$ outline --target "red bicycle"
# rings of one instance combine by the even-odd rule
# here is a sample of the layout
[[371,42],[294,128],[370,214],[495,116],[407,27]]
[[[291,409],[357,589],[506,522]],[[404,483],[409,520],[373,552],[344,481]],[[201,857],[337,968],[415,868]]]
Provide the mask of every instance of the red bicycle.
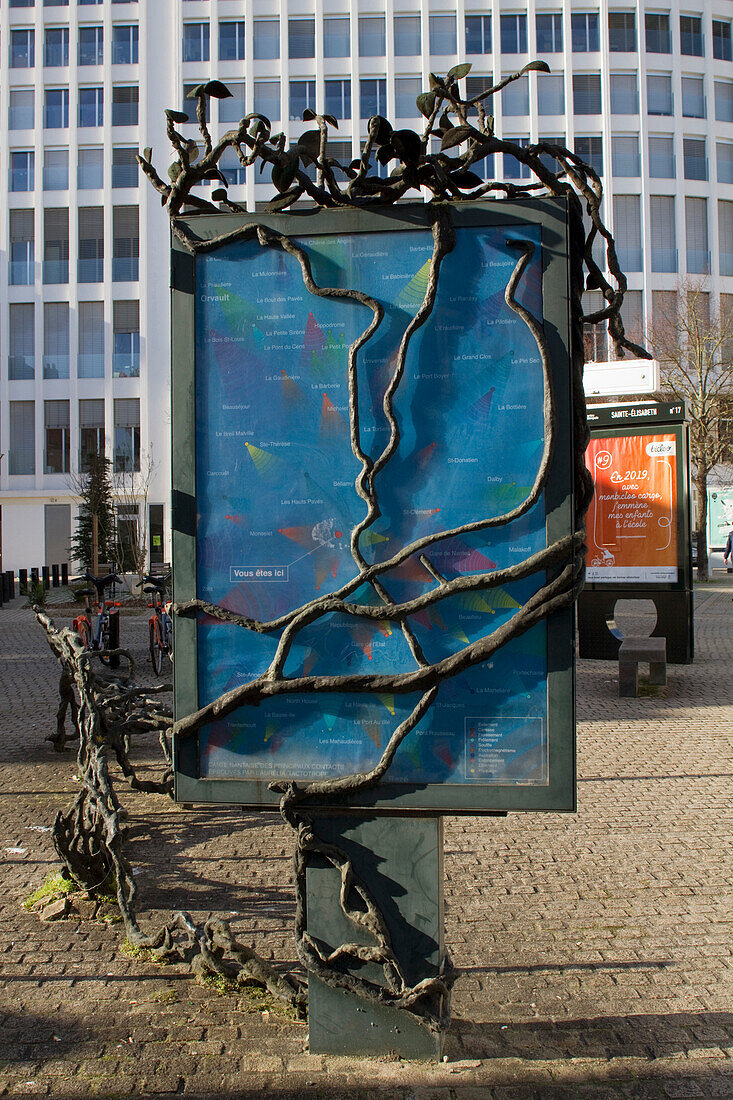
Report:
[[[121,583],[121,579],[114,572],[102,577],[95,577],[89,573],[85,573],[85,578],[93,587],[83,589],[77,594],[86,596],[87,601],[83,612],[73,620],[73,627],[81,638],[85,648],[91,651],[104,651],[105,655],[99,657],[102,662],[112,668],[119,667],[119,656],[107,652],[119,648],[120,631],[119,624],[119,602],[105,599],[104,589],[112,585],[114,595],[114,583]],[[97,609],[93,622],[93,611],[90,601],[90,597],[96,597]]]

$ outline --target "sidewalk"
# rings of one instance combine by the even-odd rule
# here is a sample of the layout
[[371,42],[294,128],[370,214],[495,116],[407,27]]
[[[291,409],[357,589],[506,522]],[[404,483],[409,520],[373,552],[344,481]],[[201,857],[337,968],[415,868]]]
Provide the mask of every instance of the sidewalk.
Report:
[[[444,1065],[309,1056],[306,1027],[195,982],[181,966],[161,967],[123,953],[120,929],[77,920],[45,925],[20,905],[57,863],[48,830],[58,809],[67,807],[75,790],[73,750],[56,755],[44,738],[55,726],[57,668],[40,629],[18,599],[0,612],[0,1095],[127,1096],[393,1097],[402,1100],[523,1100],[530,1097],[733,1097],[733,585],[723,580],[697,593],[695,665],[669,667],[668,686],[649,698],[618,699],[614,663],[580,662],[578,680],[579,736],[578,814],[514,814],[504,819],[451,818],[446,821],[446,936],[460,975],[454,991],[453,1022]],[[289,832],[275,816],[219,808],[186,810],[150,796],[134,795],[118,788],[130,815],[130,849],[140,891],[141,922],[151,929],[172,909],[218,913],[232,920],[236,935],[268,957],[293,960]],[[123,622],[124,635],[144,661],[146,618],[129,616]]]

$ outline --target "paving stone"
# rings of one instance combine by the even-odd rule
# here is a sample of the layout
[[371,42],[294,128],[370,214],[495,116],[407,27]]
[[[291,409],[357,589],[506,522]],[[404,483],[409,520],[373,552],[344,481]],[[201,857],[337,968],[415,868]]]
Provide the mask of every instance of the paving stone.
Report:
[[[49,1095],[88,1096],[103,1082],[115,1095],[158,1096],[184,1087],[184,1096],[233,1096],[243,1087],[277,1097],[309,1095],[412,1098],[504,1100],[630,1097],[733,1096],[733,865],[730,838],[733,821],[733,640],[730,584],[706,589],[696,611],[696,663],[668,667],[668,684],[654,697],[619,700],[612,663],[578,663],[578,813],[518,814],[502,819],[446,819],[446,938],[460,969],[447,1048],[452,1063],[472,1063],[468,1069],[304,1055],[307,1027],[271,1014],[267,1021],[240,996],[223,996],[197,984],[181,965],[163,967],[121,955],[122,928],[77,919],[45,924],[20,904],[57,865],[48,826],[76,793],[74,746],[58,755],[44,739],[54,726],[57,666],[34,620],[14,602],[0,609],[0,953],[0,1095]],[[177,908],[230,918],[236,935],[264,954],[295,966],[289,832],[277,815],[219,807],[186,809],[121,786],[120,796],[129,813],[130,857],[137,868],[141,925],[152,930]],[[123,616],[124,640],[146,670],[146,617]],[[139,750],[145,777],[155,774],[159,751],[154,743]],[[4,848],[24,848],[23,856],[4,854]]]

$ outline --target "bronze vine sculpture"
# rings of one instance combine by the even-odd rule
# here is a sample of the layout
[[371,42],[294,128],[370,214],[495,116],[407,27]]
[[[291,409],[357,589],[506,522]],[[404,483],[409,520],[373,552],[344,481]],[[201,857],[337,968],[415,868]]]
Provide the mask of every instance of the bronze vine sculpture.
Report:
[[[276,654],[266,672],[177,721],[172,732],[181,739],[242,706],[285,693],[381,691],[422,693],[411,713],[393,732],[377,764],[369,772],[300,784],[286,778],[270,785],[281,797],[281,815],[295,829],[296,947],[304,968],[328,983],[415,1013],[431,1028],[445,1026],[453,971],[449,961],[437,975],[410,987],[393,951],[386,924],[367,886],[356,877],[346,854],[319,839],[309,807],[340,804],[345,795],[377,784],[387,772],[402,741],[429,709],[444,681],[488,657],[501,645],[576,599],[584,578],[583,520],[593,488],[583,458],[588,439],[583,392],[582,325],[606,322],[618,356],[649,354],[626,338],[620,312],[626,287],[612,237],[601,218],[602,184],[596,171],[565,146],[541,142],[524,147],[497,137],[486,101],[528,71],[549,72],[545,62],[534,62],[474,97],[462,98],[459,85],[471,65],[457,65],[443,78],[431,75],[430,90],[417,97],[417,108],[425,119],[424,131],[396,130],[381,115],[371,118],[361,156],[344,166],[328,154],[328,134],[336,119],[307,110],[302,117],[317,124],[291,147],[263,115],[249,114],[214,143],[207,122],[207,100],[231,95],[216,79],[192,90],[203,147],[176,128],[189,120],[181,111],[167,110],[167,133],[176,157],[165,182],[154,168],[150,148],[138,156],[140,167],[161,196],[177,238],[193,253],[212,249],[236,239],[253,238],[264,248],[282,249],[298,262],[307,291],[318,296],[352,298],[372,310],[372,321],[348,350],[350,445],[361,467],[354,486],[366,509],[350,535],[356,575],[342,587],[267,623],[197,599],[174,606],[178,616],[204,613],[244,629],[279,636]],[[575,507],[575,533],[508,569],[448,580],[429,558],[429,547],[442,538],[507,524],[530,509],[545,489],[557,428],[547,346],[541,324],[516,300],[515,292],[533,252],[532,242],[516,241],[519,255],[505,293],[506,303],[530,328],[542,360],[544,381],[544,449],[534,482],[523,502],[507,512],[414,541],[387,560],[370,565],[362,554],[360,539],[380,514],[376,480],[399,447],[400,433],[392,406],[403,374],[410,338],[432,312],[442,261],[454,246],[451,206],[495,194],[512,197],[541,193],[567,198],[574,243],[571,268]],[[227,149],[234,149],[242,166],[269,166],[277,196],[267,210],[285,211],[302,201],[326,208],[393,204],[412,191],[431,193],[433,252],[424,300],[404,332],[383,404],[390,439],[375,457],[362,444],[359,429],[357,355],[382,322],[382,305],[359,291],[317,286],[306,254],[291,238],[251,219],[230,233],[208,240],[190,231],[191,214],[224,210],[244,214],[247,210],[229,199],[220,162]],[[240,944],[220,921],[199,928],[183,913],[152,937],[141,933],[134,916],[134,884],[122,851],[118,817],[108,783],[105,752],[97,752],[105,707],[71,638],[51,640],[80,696],[79,718],[89,804],[73,826],[94,836],[94,849],[115,872],[119,902],[130,938],[167,954],[175,951],[174,934],[184,932],[189,957],[197,956],[201,967],[223,972],[226,951],[273,991],[300,1006],[305,998],[301,982],[280,976]],[[398,675],[285,676],[285,664],[298,631],[331,612],[398,623],[414,659],[416,668]],[[504,626],[437,663],[429,664],[410,625],[410,616],[459,592],[485,590],[545,570],[550,578]],[[331,864],[342,878],[341,905],[350,920],[371,932],[374,945],[346,944],[330,952],[307,935],[304,904],[306,867],[314,852]],[[436,586],[408,603],[395,603],[387,587],[388,573],[415,554]],[[482,180],[471,167],[496,152],[515,156],[536,178],[526,185]],[[385,984],[372,983],[345,971],[347,959],[380,963]],[[605,307],[584,318],[581,303],[584,286],[602,290]],[[59,852],[73,876],[81,875],[68,856],[74,844],[69,827]],[[592,255],[596,238],[605,241],[609,280]],[[378,601],[373,606],[349,599],[364,584],[370,585]],[[208,202],[194,190],[209,180],[219,183]],[[381,166],[395,165],[387,178],[372,173],[374,158]],[[583,204],[590,226],[583,229]]]

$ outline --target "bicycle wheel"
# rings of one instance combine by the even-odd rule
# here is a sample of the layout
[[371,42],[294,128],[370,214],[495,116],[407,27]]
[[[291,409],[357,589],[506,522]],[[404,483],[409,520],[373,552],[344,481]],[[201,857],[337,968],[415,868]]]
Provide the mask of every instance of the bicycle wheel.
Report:
[[154,671],[157,676],[162,675],[164,647],[161,635],[160,625],[157,619],[149,624],[150,655]]

